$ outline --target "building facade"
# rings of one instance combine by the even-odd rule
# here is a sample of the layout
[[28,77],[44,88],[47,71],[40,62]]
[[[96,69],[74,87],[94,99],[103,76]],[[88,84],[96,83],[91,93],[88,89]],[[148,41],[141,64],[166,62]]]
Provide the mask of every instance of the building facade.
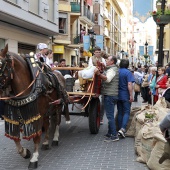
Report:
[[0,48],[3,49],[6,43],[7,44],[8,44],[9,51],[17,53],[21,53],[28,54],[31,52],[36,52],[36,45],[41,42],[47,43],[50,49],[51,47],[51,41],[50,37],[58,33],[58,0],[50,1],[52,0],[36,0],[38,1],[32,0],[19,0],[21,1],[15,0],[0,0],[0,12],[1,10],[0,17]]

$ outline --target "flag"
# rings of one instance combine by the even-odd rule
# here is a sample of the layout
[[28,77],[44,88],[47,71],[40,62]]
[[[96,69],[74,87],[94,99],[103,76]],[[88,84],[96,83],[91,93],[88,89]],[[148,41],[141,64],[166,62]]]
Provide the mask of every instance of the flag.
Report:
[[90,47],[90,39],[89,35],[84,35],[83,38],[83,44],[84,50],[88,51]]
[[153,55],[153,46],[148,46],[148,55],[151,56]]
[[139,46],[139,55],[142,56],[144,55],[144,46]]
[[96,35],[96,46],[100,47],[102,51],[103,49],[103,35]]
[[146,20],[150,17],[150,12],[153,11],[153,0],[133,0],[133,13],[134,17],[138,18],[140,21],[141,22],[143,23],[147,21]]

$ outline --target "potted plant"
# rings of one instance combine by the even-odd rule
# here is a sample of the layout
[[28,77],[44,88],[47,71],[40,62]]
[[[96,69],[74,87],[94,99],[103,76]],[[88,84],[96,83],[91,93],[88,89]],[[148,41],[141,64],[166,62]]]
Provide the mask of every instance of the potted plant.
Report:
[[158,25],[161,24],[166,24],[170,23],[170,9],[166,9],[164,12],[164,13],[163,15],[162,10],[159,10],[151,12],[152,17],[153,15],[153,19]]

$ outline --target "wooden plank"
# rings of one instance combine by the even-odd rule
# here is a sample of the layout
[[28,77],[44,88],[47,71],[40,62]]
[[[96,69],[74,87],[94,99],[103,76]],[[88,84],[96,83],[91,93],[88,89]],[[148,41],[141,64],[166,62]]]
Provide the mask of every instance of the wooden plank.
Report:
[[97,95],[95,93],[83,92],[67,92],[69,96],[70,95],[82,95],[80,96],[85,95],[89,96],[92,95],[92,96]]
[[53,67],[50,69],[55,70],[75,70],[80,71],[78,70],[83,70],[85,68],[75,67]]

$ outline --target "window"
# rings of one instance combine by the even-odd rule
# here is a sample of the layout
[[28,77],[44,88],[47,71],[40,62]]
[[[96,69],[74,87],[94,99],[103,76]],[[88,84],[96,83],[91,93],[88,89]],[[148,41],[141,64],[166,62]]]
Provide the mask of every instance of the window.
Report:
[[49,8],[48,13],[48,20],[54,22],[54,0],[48,0],[48,4]]
[[61,13],[59,13],[59,33],[64,34],[68,33],[67,32],[67,14]]
[[38,15],[39,13],[39,0],[34,1],[36,0],[29,0],[29,11]]
[[13,3],[16,4],[17,2],[17,0],[8,0],[8,1]]
[[5,45],[5,39],[1,39],[0,37],[0,50],[3,49],[4,49]]

